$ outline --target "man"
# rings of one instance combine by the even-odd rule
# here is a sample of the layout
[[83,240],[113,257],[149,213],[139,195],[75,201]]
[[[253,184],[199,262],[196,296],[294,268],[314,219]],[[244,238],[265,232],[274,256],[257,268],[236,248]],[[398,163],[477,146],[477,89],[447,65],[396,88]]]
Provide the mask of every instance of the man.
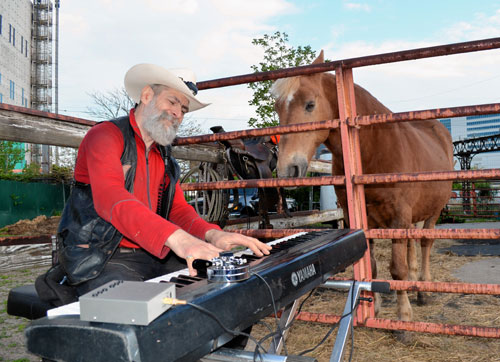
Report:
[[256,239],[233,233],[224,232],[217,226],[205,222],[185,200],[178,182],[179,172],[175,160],[169,155],[170,145],[185,114],[207,106],[196,98],[197,91],[194,74],[186,69],[168,70],[152,64],[140,64],[131,68],[125,75],[125,88],[130,97],[137,103],[128,116],[109,122],[103,122],[91,128],[80,145],[75,170],[75,186],[64,210],[58,232],[59,262],[70,285],[76,287],[77,294],[81,295],[113,279],[132,280],[145,280],[186,267],[178,259],[185,259],[191,275],[197,275],[193,265],[193,259],[211,260],[224,250],[229,250],[236,246],[248,246],[258,257],[269,253],[270,247]]

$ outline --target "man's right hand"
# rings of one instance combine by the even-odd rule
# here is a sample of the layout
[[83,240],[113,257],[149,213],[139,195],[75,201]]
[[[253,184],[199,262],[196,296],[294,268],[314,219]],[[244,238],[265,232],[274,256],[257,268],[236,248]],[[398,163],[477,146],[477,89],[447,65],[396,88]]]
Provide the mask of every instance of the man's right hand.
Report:
[[186,259],[190,275],[195,277],[197,273],[193,266],[193,261],[196,259],[210,260],[218,256],[223,250],[216,247],[211,244],[201,240],[180,229],[178,229],[169,236],[165,244],[168,247],[178,256]]

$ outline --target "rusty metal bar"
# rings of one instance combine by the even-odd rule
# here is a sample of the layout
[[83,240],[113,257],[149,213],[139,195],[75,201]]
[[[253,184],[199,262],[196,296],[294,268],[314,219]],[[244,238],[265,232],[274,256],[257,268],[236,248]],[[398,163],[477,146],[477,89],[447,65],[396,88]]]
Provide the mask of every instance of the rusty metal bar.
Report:
[[[395,113],[371,115],[367,116],[347,117],[347,125],[356,127],[362,125],[367,125],[381,123],[401,122],[405,121],[468,116],[500,113],[500,103],[492,103],[494,104],[473,105],[440,109],[433,109]],[[212,142],[235,139],[280,134],[293,133],[338,128],[340,124],[340,119],[338,119],[315,122],[311,122],[282,126],[277,126],[259,129],[249,129],[216,134],[211,134],[187,137],[178,137],[173,145],[183,145]]]
[[371,318],[365,321],[364,327],[394,330],[403,330],[436,334],[455,335],[476,337],[493,338],[500,338],[500,328],[462,325],[441,324],[437,323],[417,322],[410,322],[395,320],[375,318]]
[[339,66],[346,68],[351,68],[389,63],[433,57],[473,52],[500,48],[500,38],[490,38],[481,40],[444,45],[401,51],[368,56],[334,61],[320,64],[315,64],[266,72],[260,72],[211,80],[203,81],[197,83],[198,89],[205,89],[218,88],[260,81],[271,80],[288,77],[311,74],[335,70]]
[[391,290],[404,290],[408,291],[448,293],[472,294],[495,295],[500,295],[500,284],[483,284],[463,283],[441,282],[417,281],[387,280],[373,280],[376,281],[389,282]]
[[[340,133],[341,137],[344,171],[346,179],[346,192],[349,215],[349,223],[353,228],[360,229],[367,229],[367,220],[364,189],[364,185],[353,183],[354,176],[363,174],[361,162],[361,158],[359,134],[359,129],[354,127],[349,127],[347,123],[347,118],[356,115],[356,107],[352,69],[345,69],[340,65],[335,69],[340,125]],[[364,255],[359,261],[354,264],[354,276],[356,280],[370,280],[372,276],[369,247]],[[357,319],[362,321],[375,316],[373,304],[362,303],[357,310]],[[362,297],[370,297],[369,293],[362,291]]]
[[[473,179],[500,179],[500,169],[490,169],[486,170],[441,171],[434,171],[417,173],[387,174],[369,174],[352,176],[354,183],[359,185],[372,184],[381,184],[401,182],[417,182],[440,181],[466,180]],[[258,179],[231,181],[205,182],[197,183],[185,183],[181,184],[181,188],[185,191],[221,189],[264,187],[285,187],[308,186],[333,185],[344,185],[346,180],[345,176],[320,176],[318,177],[290,178],[270,179]]]
[[439,239],[496,239],[500,238],[500,229],[486,229],[481,229],[371,229],[365,230],[365,237],[369,239],[418,239],[422,238]]
[[308,177],[298,178],[268,179],[255,179],[231,181],[204,182],[196,183],[182,183],[181,187],[183,191],[208,190],[219,189],[247,188],[264,187],[284,187],[307,186],[318,186],[327,184],[330,185],[343,185],[345,182],[345,176],[320,176],[322,177],[306,178]]
[[321,130],[335,128],[339,127],[339,120],[335,119],[336,120],[327,120],[316,122],[310,122],[291,125],[270,127],[259,129],[250,129],[214,134],[186,137],[178,137],[173,145],[184,145],[200,143],[204,143],[236,139],[280,134],[291,133],[299,133],[309,131]]
[[[396,290],[416,292],[431,292],[446,293],[469,294],[500,295],[500,284],[487,284],[465,283],[439,282],[420,281],[398,280],[387,280],[375,279],[371,281],[390,283],[390,290]],[[345,281],[351,281],[351,278],[341,277],[331,277],[330,280]]]
[[404,112],[385,114],[380,114],[365,116],[357,116],[348,120],[348,125],[356,127],[363,125],[367,125],[383,123],[392,123],[413,120],[426,120],[440,118],[449,118],[467,116],[482,114],[493,114],[500,113],[500,103],[495,103],[491,104],[475,105],[445,108],[441,108],[425,110]]
[[500,179],[500,169],[488,169],[486,170],[474,170],[452,171],[436,171],[393,174],[368,174],[356,176],[353,176],[353,181],[357,184],[382,184],[400,182],[413,182],[436,181],[446,181],[476,179]]
[[[490,338],[500,338],[500,328],[457,325],[420,322],[408,322],[397,320],[374,318],[369,318],[360,326],[371,328],[398,330],[403,330],[427,333],[454,335],[468,336]],[[305,312],[300,312],[295,319],[304,321],[328,324],[334,324],[339,322],[340,317],[332,314]]]
[[80,118],[47,112],[42,111],[34,109],[17,106],[7,104],[3,103],[0,103],[0,110],[5,110],[12,111],[29,115],[42,117],[76,124],[92,126],[96,124],[97,122]]

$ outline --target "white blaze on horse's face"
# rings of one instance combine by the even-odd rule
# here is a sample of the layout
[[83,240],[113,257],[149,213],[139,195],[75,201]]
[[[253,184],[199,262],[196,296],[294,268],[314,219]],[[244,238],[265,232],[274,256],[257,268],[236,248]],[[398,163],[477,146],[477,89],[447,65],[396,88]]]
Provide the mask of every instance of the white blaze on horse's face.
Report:
[[[322,94],[321,87],[321,73],[313,76],[305,76],[281,79],[277,80],[273,85],[271,89],[272,96],[276,99],[275,108],[280,120],[280,125],[290,125],[329,119],[327,116],[330,111],[330,106],[326,99]],[[329,131],[314,131],[282,135],[279,142],[278,173],[278,177],[305,177],[307,172],[308,164],[315,152],[317,147],[327,139]]]

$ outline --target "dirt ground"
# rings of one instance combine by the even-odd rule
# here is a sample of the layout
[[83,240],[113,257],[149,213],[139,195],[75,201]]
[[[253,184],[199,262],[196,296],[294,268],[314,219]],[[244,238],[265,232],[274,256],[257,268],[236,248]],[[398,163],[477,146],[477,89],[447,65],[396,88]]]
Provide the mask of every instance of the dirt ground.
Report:
[[[500,340],[487,338],[434,335],[414,332],[412,344],[402,344],[395,339],[390,331],[356,327],[354,331],[353,361],[476,361],[500,361]],[[410,293],[415,321],[470,325],[488,327],[500,327],[500,298],[496,296],[433,293],[433,304],[426,306],[415,306],[416,293]],[[12,317],[6,314],[6,301],[9,290],[16,286],[33,283],[35,278],[47,268],[37,268],[13,270],[0,276],[0,298],[2,305],[0,312],[0,361],[40,361],[37,357],[28,354],[24,347],[24,328],[30,322],[22,318]],[[450,252],[437,252],[454,244],[454,240],[436,240],[432,260],[432,270],[435,281],[457,282],[456,271],[465,264],[492,257],[468,256],[458,256]],[[286,342],[288,354],[297,354],[316,345],[333,326],[324,324],[296,321],[290,329],[290,334]],[[318,288],[304,305],[303,311],[327,313],[338,315],[343,311],[347,293]],[[23,235],[46,234],[53,234],[57,226],[58,218],[41,218],[37,220],[25,221],[0,230],[0,235],[11,234]],[[376,244],[376,254],[379,261],[379,278],[389,279],[390,244],[389,240],[379,240]],[[307,354],[321,362],[329,360],[336,334],[336,330],[315,351]],[[392,294],[383,296],[382,310],[378,317],[395,319],[396,296]],[[257,339],[268,333],[266,327],[257,324],[252,333]],[[349,360],[350,342],[345,352],[345,360]],[[351,267],[341,276],[352,277]],[[263,321],[272,326],[275,321],[271,318],[267,318]]]
[[48,217],[44,215],[41,215],[31,220],[21,220],[11,225],[5,226],[0,229],[0,236],[13,235],[22,236],[45,235],[51,235],[56,233],[58,224],[60,220],[60,216],[56,216]]

